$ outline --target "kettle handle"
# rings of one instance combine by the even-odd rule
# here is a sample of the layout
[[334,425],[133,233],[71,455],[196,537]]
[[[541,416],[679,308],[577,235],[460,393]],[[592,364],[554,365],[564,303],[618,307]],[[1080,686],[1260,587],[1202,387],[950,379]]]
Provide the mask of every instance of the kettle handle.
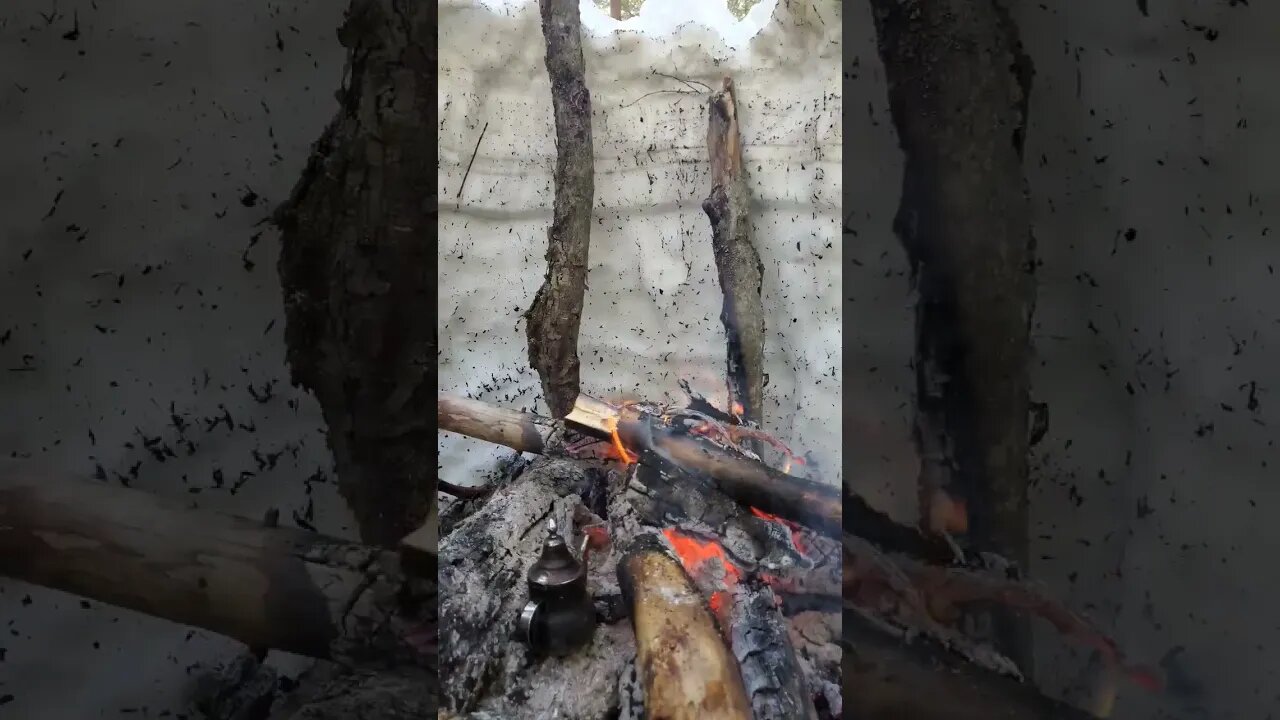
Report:
[[534,625],[543,607],[543,602],[539,600],[531,600],[522,609],[519,615],[517,625],[517,633],[519,638],[527,645],[531,647],[534,645],[533,632]]

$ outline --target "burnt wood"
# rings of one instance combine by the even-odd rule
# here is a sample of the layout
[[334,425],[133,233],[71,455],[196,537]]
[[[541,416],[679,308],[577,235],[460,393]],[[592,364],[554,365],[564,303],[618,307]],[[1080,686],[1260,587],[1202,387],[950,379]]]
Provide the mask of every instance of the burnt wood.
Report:
[[744,163],[734,84],[731,78],[725,77],[719,90],[708,100],[708,124],[707,141],[712,183],[710,193],[701,205],[712,226],[712,247],[723,297],[721,320],[725,329],[727,356],[726,374],[730,408],[735,403],[742,404],[742,416],[758,425],[762,423],[765,326],[765,317],[762,299],[763,265],[751,237],[750,199]]
[[961,658],[939,644],[923,636],[908,637],[888,632],[855,611],[845,610],[842,621],[843,651],[843,693],[846,716],[866,720],[1096,720],[1090,714],[1043,695],[1033,687],[1014,678],[983,669]]
[[[884,63],[892,118],[905,156],[902,196],[894,226],[908,257],[917,294],[914,368],[917,374],[915,433],[922,463],[919,480],[921,513],[928,528],[930,509],[948,502],[937,494],[966,501],[968,534],[958,540],[973,550],[995,552],[1025,568],[1028,561],[1028,467],[1030,396],[1030,329],[1035,293],[1031,208],[1022,158],[1032,67],[1002,0],[871,0],[880,57]],[[1031,664],[1030,628],[1007,616],[997,616],[996,637],[1003,650],[1026,670]]]

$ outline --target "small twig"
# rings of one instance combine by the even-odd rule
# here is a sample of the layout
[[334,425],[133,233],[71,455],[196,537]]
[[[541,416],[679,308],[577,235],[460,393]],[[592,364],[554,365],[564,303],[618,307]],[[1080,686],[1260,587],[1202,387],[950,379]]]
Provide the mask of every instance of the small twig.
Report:
[[629,107],[636,104],[645,98],[653,95],[664,94],[702,94],[701,91],[691,90],[660,90],[647,93],[633,101],[620,106],[620,109]]
[[457,498],[464,499],[473,499],[482,497],[491,492],[490,486],[463,486],[437,479],[437,490]]
[[700,81],[692,80],[687,80],[676,76],[670,75],[655,70],[651,72],[655,75],[678,81],[695,90],[693,83],[696,83],[704,88],[707,93],[713,92],[713,89],[708,85]]
[[487,129],[489,123],[487,121],[478,139],[467,167],[455,199],[460,198],[462,193],[471,168],[479,148],[480,144]]

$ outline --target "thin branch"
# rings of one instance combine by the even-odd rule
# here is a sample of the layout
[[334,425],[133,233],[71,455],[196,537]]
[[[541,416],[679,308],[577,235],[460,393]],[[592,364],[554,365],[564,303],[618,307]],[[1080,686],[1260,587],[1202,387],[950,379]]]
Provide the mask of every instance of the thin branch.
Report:
[[471,168],[478,151],[480,145],[489,124],[487,121],[478,139],[468,164],[458,191],[454,199],[460,198],[462,193]]

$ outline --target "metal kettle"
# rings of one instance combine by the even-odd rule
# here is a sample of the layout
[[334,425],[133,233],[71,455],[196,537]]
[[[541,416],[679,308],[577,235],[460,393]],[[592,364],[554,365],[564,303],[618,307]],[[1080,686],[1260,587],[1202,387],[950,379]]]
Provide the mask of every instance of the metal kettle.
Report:
[[521,611],[517,626],[518,637],[537,653],[555,656],[564,656],[589,643],[593,638],[596,627],[595,608],[587,586],[588,539],[584,536],[576,557],[560,534],[555,519],[547,522],[548,533],[539,558],[529,569],[527,579],[530,600]]

